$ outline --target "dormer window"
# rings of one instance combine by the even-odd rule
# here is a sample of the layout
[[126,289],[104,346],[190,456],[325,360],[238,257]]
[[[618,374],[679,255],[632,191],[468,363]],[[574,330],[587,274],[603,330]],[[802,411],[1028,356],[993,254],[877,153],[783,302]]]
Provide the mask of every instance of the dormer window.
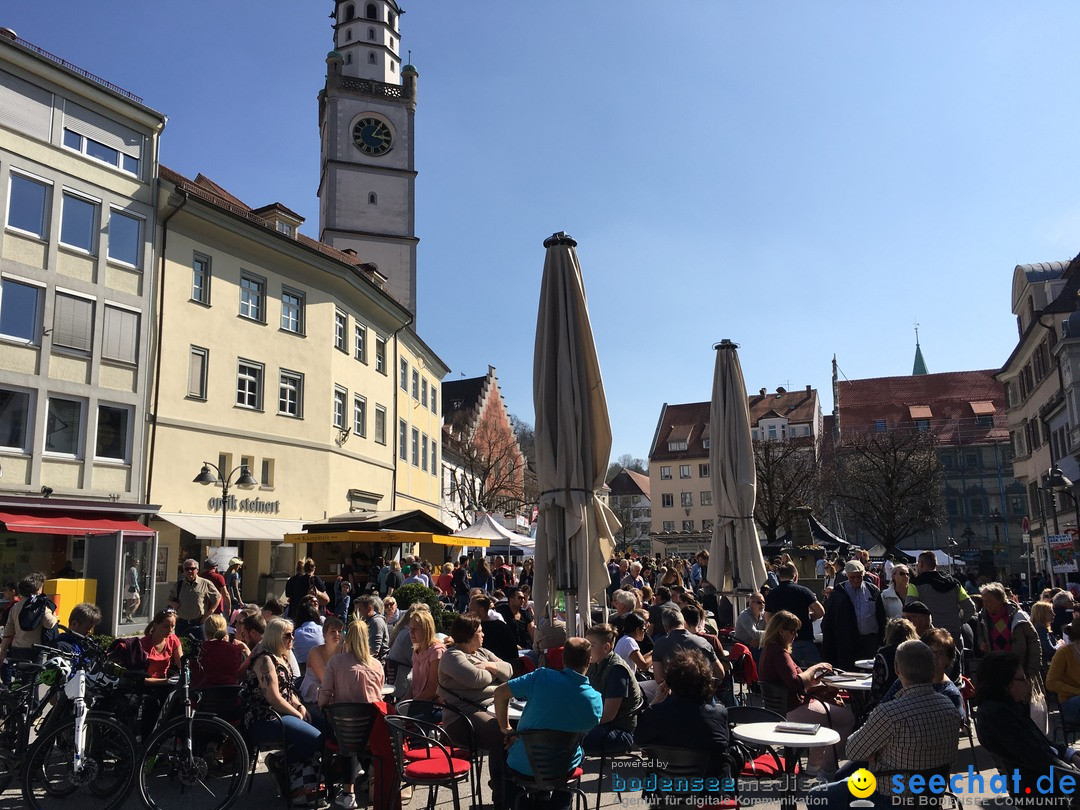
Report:
[[881,433],[886,432],[887,427],[886,420],[882,419],[877,419],[874,423],[874,431],[877,433]]
[[282,220],[277,220],[275,224],[276,229],[278,232],[290,237],[295,237],[296,233],[296,230],[294,226]]
[[668,441],[668,450],[672,452],[675,451],[685,451],[688,447],[688,443],[684,440],[679,441]]

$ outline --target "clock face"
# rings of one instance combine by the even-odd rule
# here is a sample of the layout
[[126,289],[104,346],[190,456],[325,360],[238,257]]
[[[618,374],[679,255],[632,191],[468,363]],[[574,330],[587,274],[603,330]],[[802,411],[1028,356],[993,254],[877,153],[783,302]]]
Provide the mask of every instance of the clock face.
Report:
[[353,131],[354,144],[362,153],[373,156],[380,156],[389,152],[392,147],[392,135],[389,126],[384,122],[375,118],[362,118],[355,125]]

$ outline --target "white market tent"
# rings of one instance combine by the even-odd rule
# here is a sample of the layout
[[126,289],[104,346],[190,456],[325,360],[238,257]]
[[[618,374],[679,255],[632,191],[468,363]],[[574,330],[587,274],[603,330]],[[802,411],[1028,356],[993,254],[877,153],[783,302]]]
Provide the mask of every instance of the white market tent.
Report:
[[[959,558],[953,558],[945,551],[938,549],[934,549],[933,552],[937,560],[938,568],[944,568],[954,565],[961,567],[965,565],[964,561]],[[880,543],[867,550],[871,557],[877,559],[883,558],[885,554],[885,549]],[[922,553],[925,549],[896,549],[913,559],[917,559],[918,555]]]
[[535,552],[535,540],[529,537],[512,532],[500,524],[488,513],[477,514],[477,520],[470,526],[455,532],[453,536],[461,538],[464,546],[469,544],[463,541],[470,539],[488,540],[490,544],[486,552],[487,556],[504,555],[518,555],[533,556]]

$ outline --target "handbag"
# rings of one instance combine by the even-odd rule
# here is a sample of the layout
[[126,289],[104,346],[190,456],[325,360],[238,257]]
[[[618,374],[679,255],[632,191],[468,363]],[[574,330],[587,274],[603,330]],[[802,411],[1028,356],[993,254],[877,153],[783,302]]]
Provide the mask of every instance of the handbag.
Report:
[[1031,681],[1031,696],[1029,706],[1029,712],[1031,719],[1044,735],[1049,734],[1049,715],[1045,692],[1040,677],[1033,677]]

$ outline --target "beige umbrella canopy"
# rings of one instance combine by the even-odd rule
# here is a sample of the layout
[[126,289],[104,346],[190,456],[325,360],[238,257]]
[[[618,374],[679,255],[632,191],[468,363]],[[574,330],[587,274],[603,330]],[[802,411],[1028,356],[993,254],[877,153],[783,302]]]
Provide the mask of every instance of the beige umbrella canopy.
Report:
[[[581,632],[591,624],[590,597],[605,590],[609,583],[606,565],[614,546],[613,538],[621,524],[596,492],[603,487],[610,454],[611,432],[603,384],[591,328],[582,276],[573,238],[559,232],[545,241],[546,254],[538,314],[534,361],[534,390],[536,465],[540,497],[535,556],[534,599],[539,611],[553,615],[558,589],[567,593],[567,622],[570,632]],[[580,623],[575,625],[575,601],[580,611]]]
[[756,590],[766,580],[766,572],[753,517],[756,494],[756,471],[745,386],[736,344],[727,339],[717,345],[709,428],[711,477],[713,500],[717,513],[711,544],[708,575],[711,582],[723,592]]

